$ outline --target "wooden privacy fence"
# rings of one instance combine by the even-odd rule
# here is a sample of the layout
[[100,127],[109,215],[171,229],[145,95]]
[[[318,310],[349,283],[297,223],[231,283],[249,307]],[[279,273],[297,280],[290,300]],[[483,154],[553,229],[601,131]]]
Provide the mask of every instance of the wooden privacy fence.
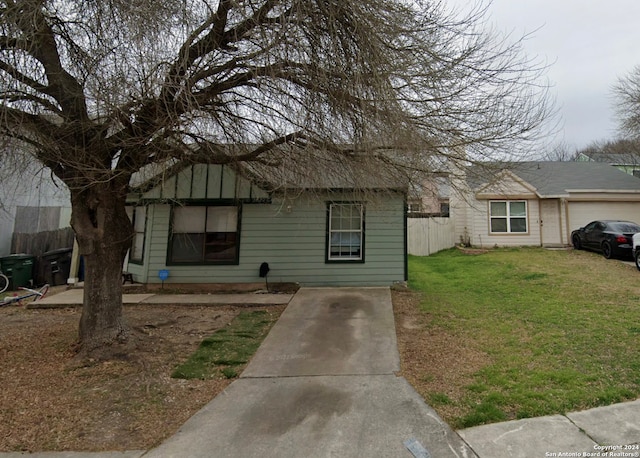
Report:
[[454,227],[452,219],[448,217],[409,217],[407,219],[407,233],[408,253],[417,256],[427,256],[442,250],[448,249],[455,246],[455,240]]
[[74,240],[74,233],[71,227],[63,229],[33,233],[13,233],[11,249],[11,253],[22,253],[32,255],[38,257],[44,253],[53,250],[64,248],[72,248]]

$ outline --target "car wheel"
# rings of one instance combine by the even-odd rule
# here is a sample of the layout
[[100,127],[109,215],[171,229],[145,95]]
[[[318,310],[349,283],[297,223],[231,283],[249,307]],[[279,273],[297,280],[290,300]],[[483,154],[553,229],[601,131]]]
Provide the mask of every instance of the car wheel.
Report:
[[580,239],[578,235],[577,234],[572,237],[572,243],[574,248],[578,250],[579,250],[582,248]]
[[612,258],[612,249],[611,245],[608,241],[604,241],[602,245],[602,253],[605,258],[610,259]]
[[635,259],[635,263],[638,270],[640,270],[640,250],[636,252],[634,257]]

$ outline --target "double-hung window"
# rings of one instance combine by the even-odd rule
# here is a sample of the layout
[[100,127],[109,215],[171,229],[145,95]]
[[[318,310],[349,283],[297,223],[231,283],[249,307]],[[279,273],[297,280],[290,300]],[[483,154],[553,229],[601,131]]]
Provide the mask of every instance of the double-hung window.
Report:
[[528,231],[527,222],[527,202],[523,200],[521,201],[490,201],[490,233],[525,233]]
[[182,206],[173,208],[172,223],[172,230],[168,260],[170,264],[239,264],[239,206]]
[[134,263],[142,263],[143,259],[145,234],[147,206],[136,206],[134,207],[127,207],[127,213],[132,223],[134,233],[133,236],[132,245],[129,254],[129,260]]
[[364,261],[364,206],[360,203],[330,203],[328,211],[327,261]]

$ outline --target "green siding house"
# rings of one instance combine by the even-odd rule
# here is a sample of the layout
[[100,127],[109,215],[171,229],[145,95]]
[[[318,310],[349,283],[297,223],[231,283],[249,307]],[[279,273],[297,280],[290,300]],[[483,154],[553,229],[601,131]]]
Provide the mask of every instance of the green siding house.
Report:
[[402,188],[370,188],[365,192],[342,187],[307,188],[268,184],[261,180],[250,179],[230,166],[195,164],[168,173],[161,179],[156,178],[134,189],[128,197],[129,213],[135,229],[135,236],[125,269],[137,283],[161,284],[160,272],[169,272],[164,284],[232,284],[263,283],[260,273],[261,264],[269,263],[268,283],[297,283],[301,285],[362,286],[387,286],[406,279],[406,221],[405,216],[406,194]]

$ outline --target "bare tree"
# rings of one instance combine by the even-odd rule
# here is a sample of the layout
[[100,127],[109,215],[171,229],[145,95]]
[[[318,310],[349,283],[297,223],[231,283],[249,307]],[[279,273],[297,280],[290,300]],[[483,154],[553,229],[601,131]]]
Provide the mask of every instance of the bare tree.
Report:
[[547,161],[558,161],[562,162],[575,160],[578,153],[574,150],[566,143],[562,141],[551,146],[542,156],[542,160]]
[[132,174],[149,164],[182,161],[304,168],[305,155],[322,150],[325,160],[366,164],[369,178],[382,170],[412,176],[413,169],[424,170],[445,159],[501,157],[524,150],[544,133],[541,129],[550,113],[543,68],[522,54],[519,44],[482,30],[484,10],[479,8],[459,19],[438,1],[362,0],[4,0],[0,2],[0,134],[10,149],[29,155],[47,167],[69,187],[73,211],[72,222],[86,267],[83,310],[79,334],[84,355],[108,356],[116,353],[129,336],[123,320],[120,279],[122,262],[131,243],[132,231],[125,210],[125,199]]
[[615,140],[599,141],[595,141],[576,152],[576,157],[585,156],[593,161],[600,162],[605,162],[617,165],[627,165],[631,166],[640,164],[640,137],[636,138],[624,138]]
[[619,130],[624,136],[636,139],[640,138],[640,66],[637,66],[627,75],[618,79],[617,83],[613,88],[615,99],[615,103],[614,107],[618,120]]

